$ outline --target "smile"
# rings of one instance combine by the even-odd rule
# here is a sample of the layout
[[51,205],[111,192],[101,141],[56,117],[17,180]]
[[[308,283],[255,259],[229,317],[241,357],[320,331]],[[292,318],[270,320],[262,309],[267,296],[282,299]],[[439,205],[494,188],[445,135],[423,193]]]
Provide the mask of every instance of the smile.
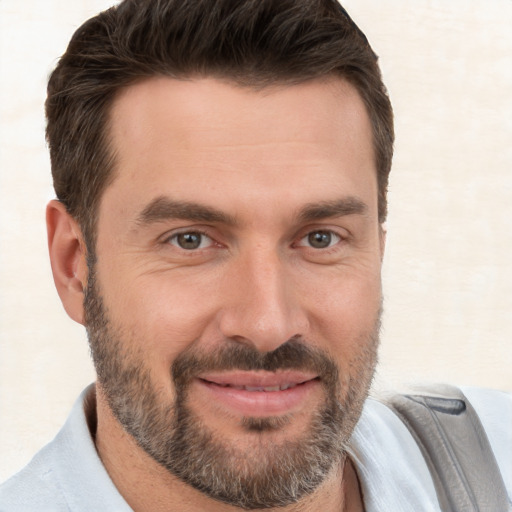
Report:
[[261,417],[286,414],[302,409],[312,396],[317,393],[320,386],[320,380],[317,375],[294,371],[286,371],[279,373],[257,373],[239,371],[203,375],[195,380],[201,389],[201,396],[207,400],[208,404],[212,403],[219,407],[244,416]]
[[303,382],[297,383],[293,383],[289,382],[278,385],[270,386],[253,386],[243,385],[221,384],[217,383],[208,381],[204,379],[208,383],[217,385],[223,387],[227,387],[235,389],[248,391],[251,392],[273,392],[282,391],[294,388],[305,383]]

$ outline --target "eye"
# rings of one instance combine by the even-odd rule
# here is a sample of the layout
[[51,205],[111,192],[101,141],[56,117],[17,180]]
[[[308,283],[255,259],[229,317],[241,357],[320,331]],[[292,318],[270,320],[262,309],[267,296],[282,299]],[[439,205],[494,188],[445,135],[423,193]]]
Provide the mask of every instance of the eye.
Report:
[[193,231],[189,232],[184,232],[176,234],[169,238],[168,241],[170,244],[185,250],[192,251],[192,250],[203,249],[210,246],[213,243],[211,238],[200,232]]
[[300,240],[298,246],[307,246],[311,247],[315,249],[325,249],[330,247],[336,244],[341,240],[340,236],[333,232],[328,230],[317,230],[309,233]]

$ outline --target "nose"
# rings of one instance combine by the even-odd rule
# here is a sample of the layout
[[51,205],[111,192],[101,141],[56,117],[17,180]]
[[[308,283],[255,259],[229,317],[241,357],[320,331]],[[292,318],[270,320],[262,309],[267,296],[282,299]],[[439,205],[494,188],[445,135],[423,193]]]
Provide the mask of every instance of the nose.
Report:
[[239,260],[226,277],[224,291],[225,305],[220,314],[220,327],[223,337],[252,346],[261,352],[271,352],[292,338],[305,336],[308,324],[307,316],[299,290],[294,284],[295,279],[292,269],[274,252],[261,250]]

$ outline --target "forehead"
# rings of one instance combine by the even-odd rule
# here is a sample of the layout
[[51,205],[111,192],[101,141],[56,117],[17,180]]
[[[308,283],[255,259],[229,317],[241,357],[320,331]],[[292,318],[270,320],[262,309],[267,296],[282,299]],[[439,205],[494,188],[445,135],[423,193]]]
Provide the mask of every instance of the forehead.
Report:
[[178,199],[208,202],[220,200],[218,194],[234,195],[232,204],[234,209],[238,193],[243,191],[249,201],[286,191],[300,201],[328,200],[329,190],[336,197],[345,193],[344,188],[357,187],[360,194],[368,194],[376,199],[376,184],[371,125],[363,102],[353,86],[339,78],[332,78],[288,86],[274,86],[256,90],[211,78],[183,80],[160,77],[141,82],[124,89],[114,101],[111,113],[111,137],[116,156],[116,176],[102,200],[116,199],[143,207],[144,203],[164,194],[179,194]]
[[[329,77],[294,85],[274,85],[259,89],[239,86],[231,82],[211,78],[180,80],[164,77],[154,77],[129,86],[121,91],[114,102],[111,112],[111,124],[114,141],[122,146],[124,141],[130,143],[129,139],[141,141],[140,135],[152,137],[155,143],[160,137],[181,136],[180,142],[251,144],[270,141],[278,142],[284,137],[302,137],[309,141],[317,139],[326,140],[347,135],[347,127],[352,132],[359,127],[365,133],[370,126],[364,105],[356,89],[342,78]],[[353,134],[365,137],[370,133]]]

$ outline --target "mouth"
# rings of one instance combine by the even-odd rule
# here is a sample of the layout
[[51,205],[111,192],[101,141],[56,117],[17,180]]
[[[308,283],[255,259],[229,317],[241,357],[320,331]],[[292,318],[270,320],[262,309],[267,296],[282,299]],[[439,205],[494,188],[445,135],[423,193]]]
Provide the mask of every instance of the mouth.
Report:
[[202,375],[197,378],[196,382],[204,393],[209,403],[214,402],[217,406],[245,416],[263,417],[288,414],[304,407],[311,395],[320,385],[320,379],[318,375],[295,371],[286,371],[274,373],[268,372],[244,372],[246,371]]
[[271,392],[284,391],[295,387],[304,384],[304,382],[296,383],[286,383],[274,386],[255,386],[241,385],[221,384],[217,384],[213,382],[205,380],[205,382],[218,385],[222,387],[229,387],[235,389],[243,390],[251,392]]

